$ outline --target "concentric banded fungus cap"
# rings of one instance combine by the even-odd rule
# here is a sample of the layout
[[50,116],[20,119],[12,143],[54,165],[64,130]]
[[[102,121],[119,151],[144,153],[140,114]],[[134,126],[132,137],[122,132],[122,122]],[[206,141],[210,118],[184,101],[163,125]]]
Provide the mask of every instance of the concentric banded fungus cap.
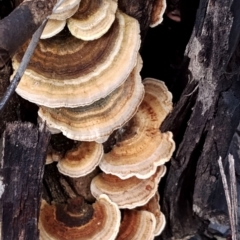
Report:
[[[118,142],[113,148],[111,152],[105,154],[99,166],[106,173],[112,174],[117,176],[122,179],[125,179],[134,176],[141,179],[145,179],[150,177],[155,172],[157,167],[163,164],[170,159],[175,148],[175,144],[172,138],[172,133],[168,132],[164,133],[156,132],[153,134],[136,133],[135,138],[128,139],[122,142]],[[132,128],[132,135],[136,128]],[[136,116],[131,121],[136,120]]]
[[145,92],[145,97],[134,117],[130,121],[122,131],[121,138],[109,153],[105,154],[99,166],[106,173],[115,175],[122,179],[125,179],[134,176],[141,179],[149,178],[155,172],[157,167],[163,164],[171,158],[172,154],[175,149],[175,145],[172,134],[172,132],[160,133],[159,128],[160,124],[172,108],[171,95],[167,90],[166,86],[161,81],[150,79],[144,80]]
[[163,15],[166,9],[166,0],[156,0],[154,3],[151,15],[150,27],[155,27],[160,24],[163,20]]
[[150,212],[142,210],[140,211],[133,210],[129,210],[125,209],[124,211],[123,209],[123,219],[122,219],[118,235],[116,239],[117,240],[150,240],[154,239],[154,231],[156,224],[156,220],[153,214]]
[[98,165],[103,155],[103,148],[102,144],[99,144],[95,142],[80,142],[75,148],[68,151],[63,158],[59,161],[57,165],[59,172],[60,172],[65,175],[75,178],[79,177],[84,176],[93,171]]
[[87,41],[92,40],[99,38],[108,31],[112,24],[115,18],[115,14],[117,9],[117,2],[114,0],[81,0],[80,6],[78,10],[68,21],[68,27],[71,33],[76,37]]
[[90,186],[92,194],[96,198],[102,194],[105,194],[109,196],[109,198],[119,206],[119,208],[127,208],[132,209],[138,206],[141,206],[145,204],[153,197],[157,190],[159,181],[164,175],[166,171],[166,166],[161,166],[157,169],[156,173],[149,178],[144,180],[133,177],[123,180],[113,175],[109,174],[101,173],[94,178],[93,179]]
[[100,141],[111,134],[116,129],[124,125],[135,113],[144,96],[144,90],[139,73],[142,65],[140,58],[138,63],[126,81],[118,88],[105,98],[98,101],[89,106],[74,108],[64,108],[56,109],[41,107],[38,114],[42,120],[46,122],[49,127],[58,129],[62,131],[64,135],[71,139],[82,141]]
[[50,19],[61,20],[67,20],[65,19],[69,18],[75,14],[79,7],[79,4],[81,0],[65,0],[55,11],[54,13],[49,16]]
[[136,210],[145,210],[150,212],[153,213],[156,219],[156,226],[154,231],[154,235],[157,236],[161,234],[166,224],[166,220],[164,214],[161,212],[160,207],[159,201],[160,199],[158,191],[153,197],[154,198],[151,198],[149,202],[143,206],[137,208]]
[[55,20],[49,19],[42,33],[41,38],[42,39],[44,39],[49,38],[54,36],[63,30],[66,24],[66,20],[61,20],[63,21],[57,20]]
[[75,7],[80,4],[81,0],[64,0],[62,4],[59,6],[58,7],[55,11],[55,13],[61,13],[71,9]]
[[41,206],[40,213],[39,221],[40,239],[45,240],[70,240],[68,239],[77,240],[87,240],[100,239],[111,240],[115,239],[119,229],[120,223],[120,212],[116,204],[110,201],[106,195],[102,195],[92,206],[81,202],[84,200],[78,198],[71,200],[68,205],[50,205],[43,201]]
[[144,78],[143,82],[145,89],[145,93],[144,100],[142,104],[147,104],[149,109],[150,107],[152,111],[151,114],[151,123],[155,122],[152,126],[153,128],[155,127],[158,129],[167,115],[171,112],[172,108],[172,96],[171,92],[169,92],[164,82],[157,79],[151,78]]
[[66,20],[75,14],[78,9],[79,5],[77,5],[71,9],[65,11],[60,13],[54,13],[49,16],[50,19],[57,20]]
[[[134,18],[130,17],[125,14],[118,12],[116,15],[116,19],[108,32],[100,38],[94,41],[87,42],[77,39],[69,34],[67,36],[60,34],[50,39],[40,41],[22,78],[17,88],[17,93],[26,99],[37,104],[52,107],[75,107],[88,105],[108,95],[123,83],[127,78],[136,64],[138,51],[140,46],[139,23]],[[13,65],[16,70],[26,48],[26,44],[16,56],[15,54]]]

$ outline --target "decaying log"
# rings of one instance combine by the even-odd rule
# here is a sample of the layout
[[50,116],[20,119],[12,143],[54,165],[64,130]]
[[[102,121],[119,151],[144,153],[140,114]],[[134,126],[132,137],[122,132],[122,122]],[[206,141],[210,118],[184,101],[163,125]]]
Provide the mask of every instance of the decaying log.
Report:
[[1,150],[0,185],[0,204],[1,214],[0,214],[2,225],[1,239],[8,240],[25,239],[27,240],[38,239],[38,230],[37,226],[42,188],[42,183],[43,171],[45,162],[46,152],[50,136],[49,132],[46,132],[45,128],[39,130],[30,123],[20,123],[17,122],[7,125],[2,141],[3,145]]
[[31,0],[22,3],[10,14],[2,20],[0,22],[0,67],[1,69],[22,44],[28,40],[38,28],[48,15],[50,15],[54,6],[57,2],[57,0],[39,0],[37,1]]
[[[172,130],[177,144],[177,149],[172,159],[169,173],[167,179],[163,196],[163,210],[167,217],[167,226],[162,239],[168,239],[172,237],[176,239],[189,238],[199,232],[204,225],[208,229],[214,225],[221,228],[230,226],[226,202],[217,160],[221,156],[225,161],[229,153],[233,155],[237,165],[236,170],[237,177],[240,173],[239,166],[240,158],[239,135],[240,113],[240,83],[239,78],[240,68],[239,61],[240,57],[239,28],[240,1],[221,0],[215,1],[201,0],[193,33],[185,53],[190,59],[189,69],[192,77],[190,78],[185,90],[170,116],[161,127],[162,131]],[[239,189],[239,178],[237,184]]]

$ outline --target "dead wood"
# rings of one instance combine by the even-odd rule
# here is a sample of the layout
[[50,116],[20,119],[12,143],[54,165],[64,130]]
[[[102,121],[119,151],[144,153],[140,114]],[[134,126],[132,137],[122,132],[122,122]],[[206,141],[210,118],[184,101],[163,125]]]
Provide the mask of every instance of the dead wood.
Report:
[[28,240],[37,239],[39,234],[37,226],[42,188],[42,180],[46,154],[47,147],[49,140],[50,134],[44,129],[39,130],[30,123],[20,123],[16,122],[7,125],[2,141],[3,145],[1,148],[2,157],[1,155],[0,182],[0,190],[1,218],[2,226],[1,239],[8,240],[24,239]]
[[[240,107],[240,83],[239,78],[240,68],[238,63],[240,58],[239,29],[239,20],[240,4],[236,1],[215,1],[201,0],[199,7],[193,33],[185,53],[190,59],[189,69],[191,73],[191,78],[173,112],[161,127],[162,131],[172,130],[177,144],[177,148],[171,162],[163,196],[163,210],[167,217],[168,224],[163,236],[164,239],[189,237],[201,231],[204,225],[207,229],[210,224],[229,226],[229,221],[226,201],[221,180],[217,159],[222,156],[225,163],[230,152],[236,161],[240,161],[239,146],[235,143],[239,141]],[[236,167],[236,172],[239,176],[239,167]],[[239,190],[239,180],[237,184]]]

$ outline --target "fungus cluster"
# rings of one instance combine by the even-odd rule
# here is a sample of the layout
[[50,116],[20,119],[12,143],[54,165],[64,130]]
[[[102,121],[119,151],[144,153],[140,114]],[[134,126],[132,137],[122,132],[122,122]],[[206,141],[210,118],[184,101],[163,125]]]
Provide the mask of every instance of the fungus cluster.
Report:
[[[74,147],[63,154],[56,154],[52,152],[48,153],[47,163],[58,161],[57,165],[59,172],[72,178],[83,177],[93,172],[97,167],[101,170],[92,180],[89,188],[96,201],[93,205],[89,205],[81,198],[71,199],[66,205],[54,204],[50,205],[43,200],[40,213],[39,224],[41,239],[130,239],[152,239],[161,233],[165,224],[165,218],[159,207],[158,185],[166,170],[164,163],[169,161],[175,148],[172,132],[160,133],[159,128],[162,122],[172,109],[172,96],[162,81],[148,78],[142,82],[140,75],[142,61],[138,52],[140,47],[140,28],[137,20],[123,13],[118,9],[116,0],[66,0],[50,18],[31,60],[16,91],[19,95],[28,100],[39,105],[39,119],[45,122],[51,133],[61,132],[67,137],[76,141]],[[152,25],[160,23],[166,5],[164,1],[156,1],[157,5],[153,7]],[[103,144],[115,130],[119,136],[111,151],[104,153]],[[26,43],[13,58],[13,66],[16,72],[27,46]]]

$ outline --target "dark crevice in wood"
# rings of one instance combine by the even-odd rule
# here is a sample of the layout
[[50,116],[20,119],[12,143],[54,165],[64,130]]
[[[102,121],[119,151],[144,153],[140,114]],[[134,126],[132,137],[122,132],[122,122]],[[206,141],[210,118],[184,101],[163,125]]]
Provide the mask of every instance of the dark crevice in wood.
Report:
[[194,81],[190,84],[189,84],[182,94],[182,98],[181,99],[174,107],[174,111],[165,119],[160,128],[161,132],[169,131],[173,132],[174,138],[177,148],[182,141],[184,136],[184,134],[188,126],[188,122],[191,116],[195,103],[198,93],[198,87],[197,89],[198,83]]
[[64,190],[61,185],[59,180],[62,177],[57,168],[55,163],[53,163],[45,166],[44,177],[44,184],[47,190],[50,194],[50,198],[52,202],[53,201],[59,203],[66,203],[68,198],[68,196],[64,191]]
[[13,4],[12,0],[1,0],[0,3],[0,20],[7,16],[13,9]]
[[30,122],[34,124],[35,125],[37,125],[38,121],[37,123],[38,114],[37,114],[39,107],[37,105],[30,102],[26,100],[19,96],[18,97],[20,107],[19,112],[19,120],[20,118],[22,122]]
[[58,151],[62,153],[63,156],[67,151],[71,149],[76,145],[77,141],[76,141],[69,139],[61,133],[57,134],[52,134],[50,142],[51,147],[56,151]]

